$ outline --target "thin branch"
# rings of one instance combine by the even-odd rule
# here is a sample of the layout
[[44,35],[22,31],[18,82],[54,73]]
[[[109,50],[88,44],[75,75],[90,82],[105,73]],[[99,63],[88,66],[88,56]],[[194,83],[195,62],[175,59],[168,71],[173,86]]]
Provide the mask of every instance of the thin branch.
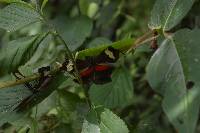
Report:
[[[0,89],[2,89],[14,86],[21,84],[25,84],[24,83],[32,81],[40,78],[41,75],[39,73],[35,73],[37,74],[34,74],[30,76],[28,76],[24,78],[18,80],[14,80],[10,81],[0,82]],[[60,71],[60,68],[58,68],[56,69],[51,71],[47,73],[48,75],[53,74],[54,74],[59,71]]]
[[83,85],[82,80],[81,80],[79,72],[76,65],[75,59],[73,55],[68,46],[64,40],[61,36],[62,35],[58,34],[57,35],[62,42],[65,46],[66,48],[67,54],[69,58],[72,62],[74,65],[75,75],[80,84]]
[[128,53],[135,49],[143,44],[153,40],[159,36],[159,35],[151,37],[148,37],[153,34],[153,31],[149,31],[151,32],[148,32],[142,36],[137,39],[134,43],[129,49],[126,53]]

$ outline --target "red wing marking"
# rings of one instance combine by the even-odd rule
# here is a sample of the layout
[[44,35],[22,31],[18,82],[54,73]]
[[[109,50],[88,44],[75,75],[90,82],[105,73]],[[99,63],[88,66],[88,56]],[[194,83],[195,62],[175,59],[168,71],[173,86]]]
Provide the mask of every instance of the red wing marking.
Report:
[[105,65],[99,65],[95,66],[95,71],[103,71],[107,70],[111,68],[111,66]]
[[89,67],[85,69],[80,72],[80,76],[83,77],[88,77],[93,73],[94,69],[93,67]]

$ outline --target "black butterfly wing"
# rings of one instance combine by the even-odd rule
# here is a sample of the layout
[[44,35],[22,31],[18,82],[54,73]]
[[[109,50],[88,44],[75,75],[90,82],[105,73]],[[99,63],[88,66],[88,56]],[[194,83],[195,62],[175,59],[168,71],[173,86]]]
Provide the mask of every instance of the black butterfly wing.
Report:
[[99,65],[101,64],[95,66],[95,71],[93,75],[93,82],[96,84],[104,84],[110,82],[111,82],[111,76],[113,69],[114,71],[114,66],[112,66],[105,64],[103,64]]
[[111,75],[114,69],[115,68],[113,63],[114,63],[118,60],[120,51],[116,49],[113,48],[113,47],[109,47],[107,48],[103,51],[96,57],[94,59],[95,64],[94,67],[94,73],[92,79],[95,84],[104,84],[110,82],[111,82]]
[[97,56],[96,56],[95,60],[96,64],[107,63],[114,63],[118,60],[120,51],[116,49],[114,49],[114,48],[110,46],[104,50]]
[[[92,57],[87,57],[83,60],[77,59],[76,62],[76,66],[79,72],[80,77],[84,85],[85,84],[90,84],[92,81],[92,76],[94,71],[93,68]],[[77,82],[78,82],[76,78],[74,81]]]

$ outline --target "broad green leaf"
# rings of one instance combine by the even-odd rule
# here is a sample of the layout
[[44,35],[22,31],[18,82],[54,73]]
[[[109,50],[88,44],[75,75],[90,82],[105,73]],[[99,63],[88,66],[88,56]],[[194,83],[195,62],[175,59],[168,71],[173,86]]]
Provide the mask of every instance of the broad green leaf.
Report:
[[191,8],[195,0],[157,0],[154,6],[152,11],[150,20],[149,25],[150,28],[153,29],[161,29],[164,31],[168,31],[178,24],[181,21]]
[[91,34],[92,28],[92,21],[88,18],[84,16],[82,16],[74,18],[66,18],[62,16],[60,17],[59,17],[53,22],[58,32],[62,37],[70,49],[71,50],[73,51],[82,45],[86,38]]
[[107,109],[106,109],[101,113],[100,118],[100,129],[101,133],[129,133],[129,131],[125,123],[116,115],[109,110]]
[[[53,75],[50,75],[52,76],[48,78],[51,79],[48,81],[51,81],[47,83],[49,84],[43,85],[43,88],[39,89],[41,90],[36,93],[32,95],[31,94],[31,99],[29,103],[26,107],[23,108],[23,111],[26,111],[30,109],[36,105],[40,103],[51,94],[52,94],[53,91],[57,89],[58,89],[59,86],[66,80],[66,76],[62,73],[64,72],[58,72]],[[47,82],[46,80],[45,82]]]
[[36,114],[35,113],[37,114],[37,118],[41,117],[49,112],[49,111],[57,106],[57,105],[56,101],[57,103],[58,93],[57,95],[56,91],[55,91],[40,103],[35,107],[37,108],[32,110],[37,111],[32,114]]
[[45,33],[37,36],[33,36],[21,38],[17,40],[15,40],[10,42],[1,49],[0,50],[0,63],[1,61],[0,68],[0,75],[4,75],[4,74],[16,71],[18,67],[25,64],[32,56],[35,52],[38,47],[45,37],[46,37],[47,33]]
[[[159,49],[155,52],[150,61],[147,68],[147,77],[150,84],[153,89],[158,92],[163,96],[163,101],[162,103],[163,109],[170,121],[180,133],[194,133],[195,128],[198,118],[199,107],[200,93],[200,75],[199,71],[200,61],[199,63],[200,57],[199,53],[200,47],[199,48],[200,37],[199,39],[200,34],[200,30],[192,30],[194,31],[186,30],[182,30],[174,34],[171,40],[168,39],[164,41]],[[194,85],[187,89],[186,84],[193,81]]]
[[[66,76],[63,73],[59,72],[55,75],[52,75],[52,79],[51,82],[39,91],[38,92],[33,94],[31,90],[23,85],[23,84],[11,87],[5,88],[1,88],[0,91],[0,117],[1,117],[0,121],[0,125],[7,122],[12,122],[17,120],[24,115],[25,112],[29,110],[34,106],[42,101],[46,98],[56,89],[57,89],[60,84],[66,80]],[[28,105],[21,110],[19,111],[15,110],[15,109],[27,96],[31,96],[31,99]],[[35,81],[31,81],[31,84],[36,84]]]
[[59,62],[63,62],[62,61],[59,57],[63,55],[65,55],[64,46],[58,45],[53,42],[53,40],[52,35],[49,34],[40,44],[39,46],[32,57],[31,58],[25,65],[25,67],[30,66],[33,68],[38,68],[43,66],[47,66],[53,63],[54,63],[59,60]]
[[71,112],[76,110],[77,104],[79,104],[81,101],[78,95],[75,94],[67,91],[65,90],[58,90],[60,104],[64,111],[67,112]]
[[112,82],[106,84],[100,85],[92,85],[89,91],[90,98],[92,102],[96,105],[103,105],[106,107],[112,108],[117,107],[122,107],[127,105],[131,103],[133,96],[133,87],[131,77],[127,70],[124,68],[120,68],[115,71],[112,76]]
[[98,118],[97,114],[98,115],[95,111],[96,110],[91,110],[88,114],[84,120],[82,128],[82,132],[80,133],[100,133],[100,129],[98,121],[99,121]]
[[100,46],[103,44],[112,44],[112,43],[109,39],[102,37],[98,37],[96,38],[90,42],[87,46],[88,48],[92,48]]
[[86,117],[83,124],[82,131],[81,133],[128,133],[129,131],[125,123],[116,115],[109,110],[107,109],[103,109],[98,110],[97,108],[94,110],[90,110],[90,111]]
[[125,52],[132,46],[133,46],[135,40],[131,38],[127,39],[126,39],[115,42],[110,44],[111,43],[107,43],[103,44],[100,46],[93,48],[86,49],[78,52],[77,57],[78,59],[82,59],[86,57],[87,56],[95,56],[99,54],[101,52],[106,48],[109,46],[111,46],[116,49],[120,50],[121,52]]
[[5,124],[3,123],[14,121],[20,119],[23,115],[24,114],[20,114],[12,111],[20,104],[20,103],[22,100],[31,94],[31,91],[28,89],[23,85],[16,85],[18,86],[7,88],[1,88],[0,91],[0,121],[0,125]]
[[114,23],[115,18],[120,14],[120,12],[122,5],[120,5],[124,2],[120,1],[109,1],[106,5],[102,7],[99,13],[100,13],[100,15],[98,19],[97,20],[96,24],[97,26],[101,26],[105,28],[104,30],[106,31],[106,30],[110,28],[110,25],[113,21]]
[[12,32],[24,27],[25,26],[32,23],[37,22],[42,20],[42,17],[37,13],[35,9],[29,5],[24,3],[12,3],[10,4],[4,8],[0,10],[0,28],[4,29],[10,32]]

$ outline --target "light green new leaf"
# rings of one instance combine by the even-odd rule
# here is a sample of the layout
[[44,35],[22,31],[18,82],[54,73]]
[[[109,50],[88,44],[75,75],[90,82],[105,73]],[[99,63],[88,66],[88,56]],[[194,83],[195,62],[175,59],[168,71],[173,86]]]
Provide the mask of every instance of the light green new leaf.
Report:
[[49,33],[45,33],[37,36],[33,36],[21,38],[17,40],[12,41],[10,42],[4,47],[0,49],[0,63],[1,61],[0,68],[0,74],[1,76],[7,73],[13,72],[17,70],[18,67],[25,64],[33,55],[40,44],[46,36]]
[[60,17],[59,17],[53,22],[58,32],[62,37],[70,49],[71,50],[73,51],[74,50],[81,46],[87,37],[91,34],[92,28],[92,21],[88,18],[84,16],[82,16],[74,18],[66,18],[62,16]]
[[80,10],[83,15],[86,15],[91,18],[94,17],[97,12],[99,8],[98,4],[100,3],[99,0],[79,0],[79,6]]
[[0,28],[4,29],[10,32],[12,32],[24,27],[25,26],[32,23],[40,21],[42,18],[39,13],[37,13],[35,9],[28,4],[24,3],[12,3],[10,4],[4,8],[0,10]]
[[97,105],[104,105],[104,106],[109,108],[122,107],[127,105],[131,103],[133,96],[133,87],[131,77],[130,75],[125,68],[120,68],[113,73],[112,78],[112,82],[106,84],[100,85],[92,85],[89,91],[90,98],[93,103]]
[[90,0],[79,0],[79,6],[80,10],[83,15],[87,15],[88,8],[90,3]]
[[150,20],[149,25],[150,28],[153,29],[161,29],[161,27],[163,31],[168,31],[178,24],[181,21],[191,8],[195,0],[157,0],[154,6],[152,11]]
[[116,115],[109,110],[107,109],[106,109],[101,113],[100,118],[100,129],[101,133],[128,133],[129,131],[127,127],[123,121]]
[[[163,109],[170,121],[180,133],[194,133],[195,127],[197,122],[199,109],[200,91],[200,75],[199,70],[200,62],[200,57],[199,53],[200,47],[199,43],[200,41],[200,30],[192,30],[194,31],[186,30],[182,30],[174,34],[171,40],[165,40],[159,49],[155,52],[150,61],[147,68],[147,77],[150,84],[153,89],[158,92],[163,96],[163,104],[162,102]],[[187,90],[186,84],[193,82],[195,86],[188,86],[189,88]]]

